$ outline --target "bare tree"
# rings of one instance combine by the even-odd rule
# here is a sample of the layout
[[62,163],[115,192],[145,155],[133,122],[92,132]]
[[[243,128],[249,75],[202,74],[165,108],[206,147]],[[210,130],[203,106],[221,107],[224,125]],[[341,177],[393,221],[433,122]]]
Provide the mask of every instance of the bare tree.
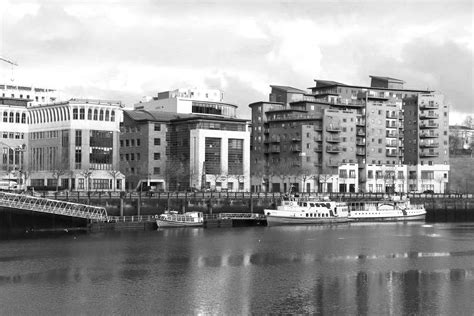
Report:
[[113,182],[112,184],[114,193],[116,190],[116,181],[117,177],[122,173],[118,170],[114,169],[110,170],[108,172],[113,178]]
[[90,189],[90,178],[92,174],[92,170],[88,169],[85,169],[81,171],[81,176],[83,176],[85,180],[85,184],[84,189],[87,191],[91,190]]
[[166,164],[166,168],[164,171],[164,175],[168,186],[168,190],[175,189],[179,191],[181,189],[187,189],[186,184],[189,186],[190,176],[189,166],[185,163],[175,159],[169,159]]
[[62,168],[57,168],[52,170],[52,175],[56,181],[56,192],[58,192],[59,188],[59,183],[62,175],[69,174],[70,172],[69,170]]

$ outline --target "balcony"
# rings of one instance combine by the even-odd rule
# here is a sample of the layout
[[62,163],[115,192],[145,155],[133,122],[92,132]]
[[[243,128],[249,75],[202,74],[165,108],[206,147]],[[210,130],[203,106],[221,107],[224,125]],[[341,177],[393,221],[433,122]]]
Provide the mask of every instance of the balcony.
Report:
[[395,133],[387,131],[386,136],[388,138],[396,138],[398,137],[397,133]]
[[280,148],[278,147],[272,147],[271,149],[270,147],[270,152],[273,153],[280,153]]
[[314,148],[314,152],[322,152],[322,147],[321,146],[317,146]]
[[363,129],[358,129],[356,135],[359,136],[365,136],[366,134],[365,130]]
[[356,138],[356,145],[359,146],[365,146],[366,144],[365,138]]
[[392,122],[387,121],[386,124],[386,128],[397,129],[399,127],[396,123],[392,121]]
[[420,108],[421,110],[430,109],[438,109],[439,107],[439,105],[434,103],[435,102],[431,101],[427,103],[422,103],[420,104]]
[[270,140],[271,143],[280,143],[280,137],[272,137]]
[[263,134],[269,134],[270,132],[269,128],[264,128],[263,132],[265,133]]
[[293,137],[292,140],[292,142],[301,142],[301,138],[299,137]]
[[398,147],[398,143],[396,142],[387,142],[386,145],[386,147]]
[[314,127],[314,131],[322,131],[322,126],[318,125],[315,125]]
[[316,137],[315,136],[313,140],[315,141],[313,142],[321,142],[322,141],[322,137],[320,136]]
[[397,157],[398,155],[398,151],[396,150],[387,150],[386,152],[386,156],[389,157]]
[[391,119],[397,119],[398,117],[397,113],[395,113],[387,112],[386,114],[386,118]]
[[314,162],[314,167],[321,167],[322,165],[322,163],[320,162]]
[[356,150],[356,155],[359,155],[363,156],[367,154],[366,153],[365,149],[360,149],[360,148]]
[[439,124],[438,123],[430,122],[421,122],[419,126],[421,130],[422,129],[434,129],[439,127]]
[[341,132],[341,126],[337,125],[330,124],[326,127],[326,131],[329,132]]
[[421,151],[420,153],[420,157],[437,157],[439,156],[439,152],[431,151]]
[[437,119],[439,118],[439,114],[431,111],[429,112],[421,112],[419,116],[421,120],[432,119]]
[[365,126],[366,123],[365,119],[357,119],[356,121],[356,125],[359,126]]
[[439,137],[439,133],[437,133],[431,132],[433,133],[426,132],[422,132],[419,134],[420,138],[435,138]]
[[337,146],[327,146],[326,148],[326,152],[329,153],[340,153],[341,151],[341,147]]
[[330,143],[337,143],[341,142],[341,138],[340,137],[336,137],[332,136],[334,137],[326,137],[326,141]]
[[290,149],[292,152],[301,152],[301,146],[291,146]]
[[439,143],[435,142],[420,142],[419,146],[421,147],[419,148],[437,148],[439,147]]

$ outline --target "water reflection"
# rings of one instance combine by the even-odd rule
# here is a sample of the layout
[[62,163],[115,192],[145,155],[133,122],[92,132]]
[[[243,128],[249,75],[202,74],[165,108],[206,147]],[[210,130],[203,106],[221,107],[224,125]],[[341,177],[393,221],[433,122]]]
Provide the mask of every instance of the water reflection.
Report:
[[[376,314],[461,314],[474,308],[471,296],[474,289],[474,269],[472,265],[474,253],[472,233],[455,227],[417,224],[358,225],[319,227],[287,227],[219,229],[170,229],[153,232],[118,232],[49,240],[20,240],[0,243],[0,290],[2,294],[1,314],[35,313],[46,314],[98,314],[102,313],[139,314],[226,314],[277,313],[370,315]],[[432,234],[440,235],[433,239]]]

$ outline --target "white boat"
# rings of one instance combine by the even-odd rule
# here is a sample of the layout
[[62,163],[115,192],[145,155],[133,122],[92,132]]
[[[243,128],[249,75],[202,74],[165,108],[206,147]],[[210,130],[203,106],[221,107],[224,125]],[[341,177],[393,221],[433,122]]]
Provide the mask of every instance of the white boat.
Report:
[[187,212],[183,214],[179,214],[178,212],[174,211],[165,211],[165,213],[159,215],[156,221],[158,228],[169,227],[202,227],[204,223],[203,218],[203,212]]
[[348,222],[348,207],[346,203],[313,198],[308,198],[288,197],[282,199],[281,204],[277,206],[277,210],[269,209],[265,209],[264,213],[266,217],[268,226],[279,225],[304,224],[327,224]]
[[349,218],[355,221],[397,221],[420,220],[424,220],[426,216],[426,210],[423,205],[417,205],[411,204],[409,199],[407,197],[393,196],[393,197],[385,199],[381,201],[372,201],[352,202],[348,203],[349,207]]

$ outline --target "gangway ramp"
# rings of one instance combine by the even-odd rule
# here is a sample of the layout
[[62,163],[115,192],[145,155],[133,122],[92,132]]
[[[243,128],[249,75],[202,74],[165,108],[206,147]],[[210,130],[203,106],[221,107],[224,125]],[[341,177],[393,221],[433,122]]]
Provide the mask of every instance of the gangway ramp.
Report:
[[32,196],[30,195],[5,192],[0,192],[0,206],[5,207],[31,211],[36,212],[53,214],[94,220],[99,221],[107,221],[108,218],[106,209],[104,207],[100,207],[70,202],[56,200]]

